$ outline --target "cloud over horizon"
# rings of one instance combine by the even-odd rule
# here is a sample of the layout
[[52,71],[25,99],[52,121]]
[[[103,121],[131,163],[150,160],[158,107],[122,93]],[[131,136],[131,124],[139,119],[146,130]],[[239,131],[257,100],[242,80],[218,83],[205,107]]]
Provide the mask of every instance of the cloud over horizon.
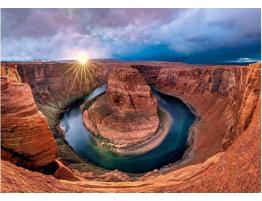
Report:
[[39,59],[46,60],[73,59],[78,52],[86,52],[92,58],[103,58],[133,60],[155,60],[180,61],[200,63],[221,63],[229,61],[236,61],[260,60],[261,36],[261,13],[260,9],[1,9],[2,60],[30,60]]

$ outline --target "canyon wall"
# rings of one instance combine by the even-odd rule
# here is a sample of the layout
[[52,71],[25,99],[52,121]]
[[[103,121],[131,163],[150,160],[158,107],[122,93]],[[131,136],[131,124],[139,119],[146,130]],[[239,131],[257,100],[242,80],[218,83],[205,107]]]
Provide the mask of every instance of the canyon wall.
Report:
[[55,127],[57,123],[59,116],[64,108],[75,100],[82,97],[90,92],[94,88],[99,84],[93,72],[93,66],[87,67],[91,69],[84,74],[84,72],[80,72],[79,66],[73,64],[57,63],[17,63],[17,70],[21,78],[22,82],[28,83],[32,89],[33,95],[39,107],[39,108],[48,119],[49,125],[53,132],[55,132]]
[[[82,97],[90,92],[94,88],[100,84],[94,76],[91,70],[85,75],[79,76],[79,73],[73,71],[79,67],[72,64],[45,62],[46,63],[40,62],[1,62],[1,75],[12,77],[12,79],[20,81],[28,84],[32,91],[31,92],[39,109],[47,119],[49,127],[58,145],[58,152],[57,156],[65,163],[74,166],[80,167],[86,170],[92,168],[81,160],[72,150],[65,141],[60,133],[57,126],[59,118],[67,106],[77,99]],[[17,100],[23,101],[22,99]]]
[[137,69],[143,76],[149,85],[155,85],[156,82],[158,78],[160,72],[162,68],[169,69],[170,67],[170,69],[178,67],[193,67],[192,65],[184,63],[176,62],[159,62],[156,61],[152,62],[142,62],[130,63],[129,65],[133,68]]
[[11,67],[10,67],[8,73],[1,68],[1,158],[21,166],[35,169],[49,164],[54,161],[57,153],[57,146],[50,130],[48,126],[46,117],[39,111],[32,95],[31,89],[29,85],[24,83],[19,82],[19,76],[17,77],[16,69]]
[[260,96],[260,63],[256,63],[248,66],[236,67],[219,66],[185,67],[162,68],[156,82],[156,87],[163,92],[179,97],[192,108],[196,114],[200,119],[198,123],[193,127],[192,131],[194,136],[194,140],[191,153],[193,153],[193,160],[196,162],[202,161],[232,144],[235,139],[246,129],[250,122],[256,105]]
[[109,78],[110,73],[117,69],[122,68],[126,68],[130,67],[138,70],[139,73],[145,78],[146,82],[150,85],[154,85],[162,68],[173,68],[178,66],[187,67],[192,67],[192,65],[187,64],[178,62],[174,63],[175,62],[155,62],[157,61],[151,62],[145,62],[141,61],[141,62],[136,61],[132,62],[114,61],[110,61],[112,62],[105,62],[107,63],[101,62],[96,62],[93,64],[97,67],[96,68],[95,72],[98,78],[107,82]]
[[136,69],[138,70],[140,74],[142,74],[148,84],[151,85],[155,84],[156,81],[160,72],[161,67],[160,65],[158,66],[154,65],[150,66],[145,65],[133,64],[135,65],[131,65],[131,67]]

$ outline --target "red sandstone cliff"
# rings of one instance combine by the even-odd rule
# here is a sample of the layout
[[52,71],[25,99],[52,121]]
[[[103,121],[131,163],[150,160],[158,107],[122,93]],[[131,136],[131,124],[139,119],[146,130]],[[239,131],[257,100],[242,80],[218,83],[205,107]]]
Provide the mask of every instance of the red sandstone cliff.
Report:
[[95,66],[91,65],[85,66],[86,70],[80,73],[79,65],[74,64],[56,63],[19,63],[15,65],[20,76],[22,81],[29,84],[32,89],[33,95],[40,109],[43,113],[48,119],[49,125],[53,132],[55,132],[55,127],[60,114],[63,109],[69,104],[78,98],[80,98],[87,94],[95,87],[99,84],[95,78],[94,72]]
[[33,98],[31,88],[26,84],[18,82],[8,77],[1,76],[1,143],[2,159],[8,160],[19,165],[31,168],[35,168],[49,164],[55,159],[57,152],[57,146],[49,128],[47,122],[47,120],[38,109]]
[[194,108],[196,113],[201,118],[197,125],[193,128],[194,142],[193,147],[192,145],[193,160],[198,161],[202,161],[232,144],[235,138],[241,134],[246,129],[250,122],[256,105],[260,96],[260,63],[256,63],[248,66],[239,67],[203,66],[198,68],[186,67],[162,68],[155,85],[162,91],[175,96],[179,97]]

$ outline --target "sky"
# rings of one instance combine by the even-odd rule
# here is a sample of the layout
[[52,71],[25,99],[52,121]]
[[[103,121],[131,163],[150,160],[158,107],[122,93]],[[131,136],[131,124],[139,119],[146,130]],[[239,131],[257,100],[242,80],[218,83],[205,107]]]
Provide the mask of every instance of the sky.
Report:
[[1,9],[1,60],[49,60],[74,59],[80,54],[84,54],[94,59],[144,60],[173,61],[180,61],[190,63],[210,63],[253,62],[261,59],[261,9]]

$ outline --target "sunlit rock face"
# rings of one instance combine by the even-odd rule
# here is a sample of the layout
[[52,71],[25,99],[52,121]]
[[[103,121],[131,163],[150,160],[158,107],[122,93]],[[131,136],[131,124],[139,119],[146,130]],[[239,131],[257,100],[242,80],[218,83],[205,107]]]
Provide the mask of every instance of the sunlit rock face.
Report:
[[175,68],[162,68],[156,82],[157,88],[166,93],[177,96],[190,105],[195,109],[197,114],[201,119],[193,129],[195,133],[199,137],[195,137],[194,142],[192,147],[194,154],[191,160],[195,162],[201,162],[221,150],[225,149],[231,145],[248,126],[252,118],[255,108],[260,97],[260,75],[261,63],[260,62],[247,66],[206,66],[198,65],[194,67],[175,66]]
[[136,69],[128,68],[123,69],[119,69],[112,72],[109,77],[108,84],[108,88],[105,94],[98,98],[83,114],[83,120],[86,127],[94,133],[116,144],[125,146],[127,144],[138,143],[145,140],[155,133],[159,125],[159,119],[157,113],[157,100],[152,94],[150,87],[146,83],[144,78],[140,75]]
[[19,165],[31,168],[36,168],[44,166],[50,163],[55,159],[57,152],[57,146],[49,128],[45,117],[38,109],[33,98],[31,89],[28,84],[22,83],[15,80],[13,78],[1,76],[1,143],[2,159],[8,160]]

